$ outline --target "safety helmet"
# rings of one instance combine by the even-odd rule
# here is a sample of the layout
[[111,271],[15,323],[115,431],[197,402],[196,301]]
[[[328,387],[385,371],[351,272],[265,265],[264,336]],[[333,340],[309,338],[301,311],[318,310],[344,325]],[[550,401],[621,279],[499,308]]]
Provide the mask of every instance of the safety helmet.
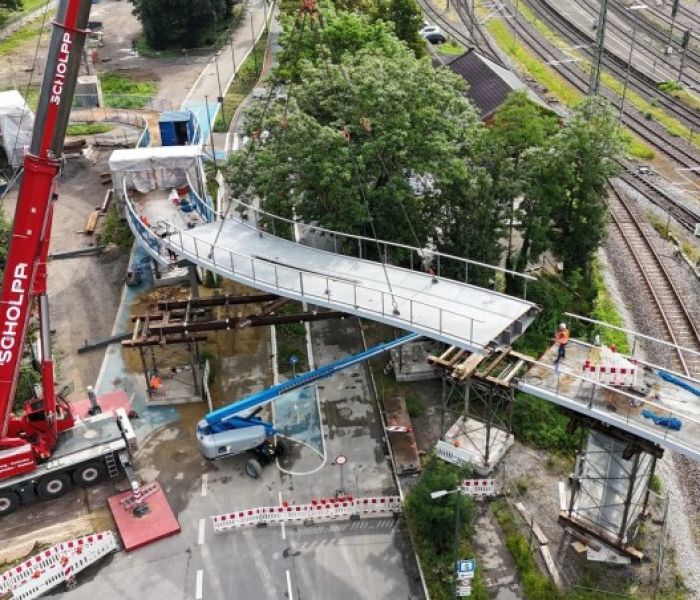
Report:
[[559,326],[559,329],[566,329],[566,325],[565,323],[561,323]]

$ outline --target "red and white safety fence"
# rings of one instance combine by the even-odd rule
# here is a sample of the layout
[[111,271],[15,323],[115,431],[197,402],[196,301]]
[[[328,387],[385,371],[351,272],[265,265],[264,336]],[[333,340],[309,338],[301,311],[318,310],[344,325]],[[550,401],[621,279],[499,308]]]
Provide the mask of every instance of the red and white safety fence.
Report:
[[119,548],[115,535],[112,531],[105,531],[54,545],[0,575],[0,597],[5,598],[5,595],[12,600],[31,600],[39,597],[62,583],[70,583],[76,574],[110,553],[115,551]]
[[297,505],[291,505],[284,502],[278,506],[259,507],[217,515],[211,517],[215,533],[255,526],[282,524],[300,524],[373,517],[382,517],[402,512],[402,504],[399,496],[359,498],[355,499],[351,496],[342,496],[335,498],[312,500],[309,504]]
[[463,495],[475,497],[480,497],[493,496],[497,494],[496,484],[496,480],[492,479],[464,479],[459,486]]
[[588,378],[599,383],[608,385],[630,387],[636,385],[637,381],[637,367],[631,363],[625,366],[605,365],[594,364],[590,360],[586,360],[583,365],[584,375]]

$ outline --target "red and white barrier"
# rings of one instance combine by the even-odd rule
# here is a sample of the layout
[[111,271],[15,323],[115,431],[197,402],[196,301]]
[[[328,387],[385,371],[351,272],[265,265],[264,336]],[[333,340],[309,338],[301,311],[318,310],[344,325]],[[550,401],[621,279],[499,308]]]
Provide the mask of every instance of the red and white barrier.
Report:
[[463,495],[476,497],[493,496],[496,494],[496,483],[494,479],[466,479],[461,482],[460,488]]
[[312,500],[309,504],[297,505],[289,505],[285,503],[279,506],[261,507],[217,515],[211,517],[215,532],[220,532],[254,526],[272,524],[302,524],[306,522],[322,522],[367,517],[380,517],[394,514],[402,511],[401,499],[397,496],[385,497],[374,497],[354,499],[350,496],[342,496],[335,498]]
[[111,530],[57,544],[3,573],[0,577],[0,597],[7,597],[13,600],[32,600],[41,596],[62,583],[68,583],[74,580],[76,574],[106,555],[118,549],[117,539]]
[[599,383],[616,386],[629,387],[636,385],[637,379],[637,370],[636,366],[625,366],[597,365],[586,359],[583,365],[584,374],[590,379]]

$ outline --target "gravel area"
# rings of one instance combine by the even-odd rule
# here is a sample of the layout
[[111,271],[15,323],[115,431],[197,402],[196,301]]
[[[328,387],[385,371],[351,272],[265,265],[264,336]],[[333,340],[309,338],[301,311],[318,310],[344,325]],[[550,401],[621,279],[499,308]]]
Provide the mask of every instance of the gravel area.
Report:
[[[687,587],[689,598],[700,598],[700,574],[696,566],[700,563],[700,516],[697,508],[700,504],[700,467],[697,463],[675,453],[666,452],[664,458],[659,464],[658,470],[671,502],[669,513],[669,538],[675,550],[675,563]],[[617,304],[624,309],[622,315],[627,327],[657,337],[665,335],[650,305],[651,299],[647,291],[639,284],[630,253],[623,241],[610,233],[605,244],[605,251],[610,267],[608,274],[616,280],[622,302]],[[661,237],[651,225],[645,225],[645,229],[650,235],[654,245],[675,284],[682,293],[690,311],[696,318],[700,313],[700,283],[688,265],[676,256],[674,245]],[[656,364],[668,366],[668,351],[662,345],[643,343],[638,353],[640,357],[653,356]],[[658,209],[633,192],[629,193],[640,205],[638,212],[642,217],[644,211],[658,213]]]

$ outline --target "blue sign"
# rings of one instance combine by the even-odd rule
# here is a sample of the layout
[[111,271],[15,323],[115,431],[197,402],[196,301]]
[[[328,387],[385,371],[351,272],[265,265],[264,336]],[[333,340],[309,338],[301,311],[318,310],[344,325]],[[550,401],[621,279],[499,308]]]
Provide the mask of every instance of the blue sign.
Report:
[[[469,560],[461,560],[456,563],[456,571],[459,579],[465,578],[469,578],[474,575],[476,564],[474,558]],[[462,575],[462,577],[459,576]]]
[[298,362],[298,357],[295,355],[291,355],[288,360],[289,364],[292,365],[292,366],[297,364]]

